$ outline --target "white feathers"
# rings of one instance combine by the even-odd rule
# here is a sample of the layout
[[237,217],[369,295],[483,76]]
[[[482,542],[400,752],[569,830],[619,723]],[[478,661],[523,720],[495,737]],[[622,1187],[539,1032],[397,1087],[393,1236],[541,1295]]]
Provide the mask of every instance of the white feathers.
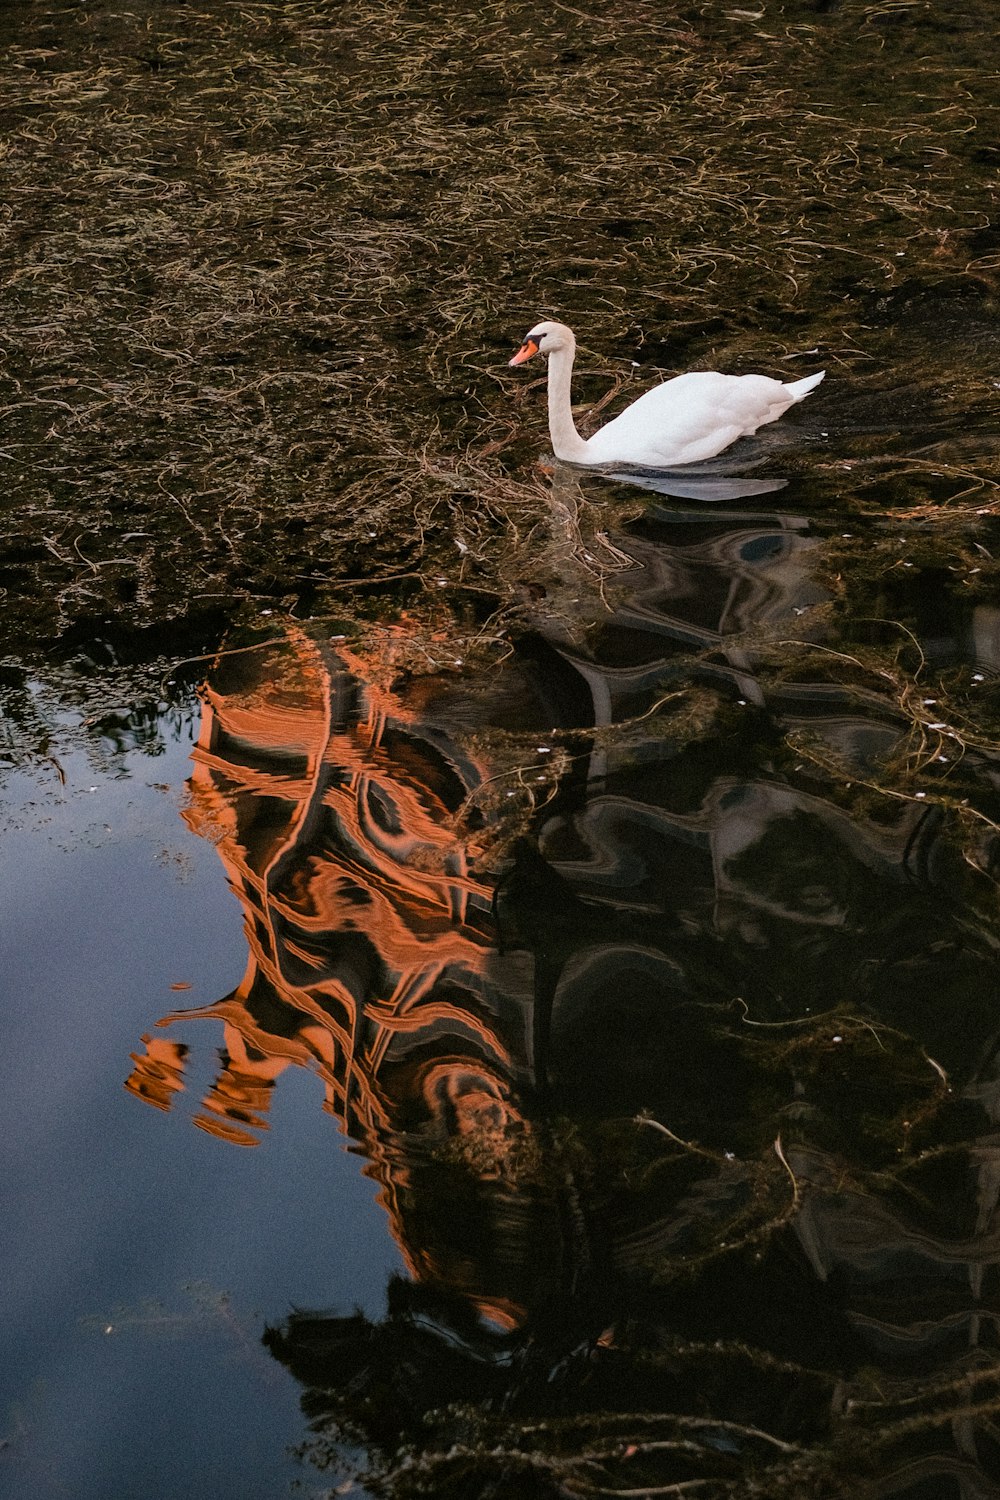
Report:
[[652,388],[589,439],[580,438],[572,418],[570,388],[576,341],[571,329],[560,323],[542,322],[531,330],[511,364],[521,364],[538,351],[548,358],[548,416],[553,450],[559,459],[586,465],[625,463],[661,468],[698,462],[715,456],[741,437],[753,434],[760,427],[775,420],[814,389],[824,377],[825,371],[788,384],[760,375],[732,376],[714,372],[688,372]]

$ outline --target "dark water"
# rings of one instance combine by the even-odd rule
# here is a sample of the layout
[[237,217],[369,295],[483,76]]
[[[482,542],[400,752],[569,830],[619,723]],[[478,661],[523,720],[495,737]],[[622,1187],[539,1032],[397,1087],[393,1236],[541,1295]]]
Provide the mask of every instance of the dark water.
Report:
[[[810,525],[792,510],[723,509],[657,496],[630,529],[607,540],[623,602],[586,629],[540,624],[488,676],[407,671],[405,621],[357,641],[296,627],[220,656],[206,678],[198,728],[181,714],[155,755],[120,748],[111,775],[76,753],[43,775],[8,779],[5,971],[18,1000],[7,1017],[8,1285],[18,1337],[4,1370],[9,1494],[206,1494],[206,1475],[223,1471],[223,1495],[284,1493],[303,1390],[321,1461],[363,1439],[388,1472],[405,1437],[437,1493],[555,1493],[589,1451],[612,1489],[702,1482],[707,1493],[834,1493],[862,1478],[881,1494],[987,1494],[994,1483],[997,953],[992,829],[936,796],[855,798],[911,726],[855,690],[823,680]],[[994,634],[980,611],[933,645],[972,684],[995,673]],[[810,668],[772,677],[747,631],[796,631]],[[970,796],[993,789],[995,752],[968,746],[958,771]],[[582,493],[575,475],[553,479],[553,537]],[[931,719],[937,764],[956,771],[955,731]],[[562,587],[581,591],[593,562],[564,549]],[[506,854],[489,845],[513,803],[526,815]]]
[[[338,1284],[347,1299],[377,1314],[384,1303],[384,1278],[398,1263],[368,1182],[334,1130],[314,1130],[323,1092],[315,1079],[298,1076],[284,1089],[273,1132],[256,1152],[227,1151],[187,1120],[142,1108],[121,1088],[142,1035],[168,1003],[217,995],[236,981],[245,960],[239,913],[209,846],[187,835],[178,814],[191,741],[178,734],[157,758],[129,753],[112,779],[76,754],[62,761],[67,783],[18,775],[5,783],[2,965],[7,995],[3,1029],[10,1070],[3,1100],[5,1358],[3,1368],[3,1494],[56,1496],[206,1493],[209,1474],[227,1475],[218,1493],[281,1493],[293,1470],[283,1450],[300,1436],[296,1391],[258,1344],[264,1319],[281,1319],[291,1305],[328,1303],[331,1235],[337,1241]],[[189,1087],[200,1090],[211,1077],[217,1037],[192,1058]]]
[[[991,9],[849,4],[699,10],[635,4],[624,17],[519,3],[486,7],[96,4],[11,6],[0,18],[8,176],[4,283],[0,818],[4,1351],[0,1369],[0,1494],[85,1500],[374,1493],[403,1497],[693,1496],[706,1500],[980,1500],[1000,1493],[998,919],[1000,686],[995,123]],[[829,375],[809,404],[721,460],[679,477],[583,475],[545,460],[543,392],[505,359],[540,312],[570,317],[582,334],[576,395],[595,400],[684,365]]]

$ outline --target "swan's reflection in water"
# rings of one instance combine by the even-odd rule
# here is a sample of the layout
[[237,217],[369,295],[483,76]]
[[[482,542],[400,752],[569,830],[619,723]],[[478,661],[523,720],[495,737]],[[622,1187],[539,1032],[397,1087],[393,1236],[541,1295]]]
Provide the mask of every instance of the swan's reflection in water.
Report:
[[721,466],[702,464],[689,471],[681,469],[669,471],[611,468],[602,471],[602,477],[611,482],[628,485],[678,499],[696,500],[702,503],[732,502],[737,500],[777,493],[787,487],[788,480],[780,478],[764,478],[756,479],[723,471]]
[[[731,1437],[644,1467],[640,1483],[743,1482],[741,1466],[821,1449],[842,1434],[859,1463],[859,1431],[884,1471],[872,1494],[985,1493],[998,1456],[988,1421],[1000,1393],[997,1341],[1000,1237],[994,888],[963,859],[942,810],[909,799],[852,812],[779,750],[782,733],[802,720],[862,766],[902,729],[818,684],[762,685],[748,634],[813,616],[823,597],[809,575],[809,527],[793,516],[652,509],[624,535],[606,539],[622,603],[580,626],[594,595],[595,557],[579,540],[576,481],[555,477],[551,591],[521,647],[492,677],[410,676],[399,666],[405,631],[386,631],[369,651],[296,632],[277,645],[222,658],[207,687],[187,821],[213,843],[244,908],[249,960],[242,983],[213,1007],[163,1017],[128,1081],[136,1095],[167,1109],[183,1088],[189,1021],[210,1019],[222,1030],[219,1074],[195,1115],[199,1126],[239,1145],[259,1140],[284,1069],[308,1066],[324,1080],[326,1108],[365,1154],[412,1277],[393,1286],[387,1323],[295,1315],[271,1343],[311,1389],[311,1412],[349,1424],[387,1456],[401,1436],[426,1445],[425,1411],[460,1400],[528,1419],[609,1410],[638,1450],[625,1413],[710,1414]],[[510,775],[501,750],[516,731],[537,766],[562,742],[573,750],[530,839],[521,839],[497,878],[481,858],[474,809]],[[688,741],[666,734],[650,706],[695,673],[722,708]],[[612,1488],[625,1483],[620,1451],[603,1470]]]

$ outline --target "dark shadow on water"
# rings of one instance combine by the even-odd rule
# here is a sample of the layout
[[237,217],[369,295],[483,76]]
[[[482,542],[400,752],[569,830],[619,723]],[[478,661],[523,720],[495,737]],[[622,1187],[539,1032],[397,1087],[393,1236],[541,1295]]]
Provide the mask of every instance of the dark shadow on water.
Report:
[[[206,1019],[223,1039],[220,1068],[195,1117],[202,1129],[239,1144],[260,1137],[285,1070],[306,1066],[324,1081],[325,1107],[366,1159],[409,1274],[392,1282],[385,1320],[298,1311],[268,1334],[268,1347],[301,1381],[312,1434],[305,1450],[323,1467],[361,1444],[380,1494],[494,1496],[632,1493],[811,1495],[986,1496],[1000,1475],[997,1274],[1000,1210],[995,831],[934,796],[850,796],[854,780],[871,783],[909,730],[904,711],[824,675],[824,595],[810,573],[810,527],[795,515],[651,510],[606,540],[615,599],[588,621],[596,558],[573,539],[579,477],[555,474],[551,494],[553,585],[508,658],[490,675],[410,671],[405,621],[348,640],[291,630],[282,641],[222,658],[206,683],[187,822],[214,845],[244,910],[249,962],[242,983],[212,1006],[165,1015],[137,1054],[129,1089],[164,1110],[175,1105],[189,1059],[172,1034]],[[995,753],[969,749],[962,773],[971,790],[994,785]],[[775,661],[774,635],[802,624]]]

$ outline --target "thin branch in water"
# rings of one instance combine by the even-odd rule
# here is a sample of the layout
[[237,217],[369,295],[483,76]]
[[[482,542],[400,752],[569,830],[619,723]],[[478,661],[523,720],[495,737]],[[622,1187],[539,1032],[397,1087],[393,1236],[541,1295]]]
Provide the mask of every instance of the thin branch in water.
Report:
[[788,1162],[783,1149],[780,1134],[775,1139],[773,1150],[788,1174],[791,1181],[793,1190],[792,1211],[796,1209],[800,1202],[800,1191],[798,1181]]

